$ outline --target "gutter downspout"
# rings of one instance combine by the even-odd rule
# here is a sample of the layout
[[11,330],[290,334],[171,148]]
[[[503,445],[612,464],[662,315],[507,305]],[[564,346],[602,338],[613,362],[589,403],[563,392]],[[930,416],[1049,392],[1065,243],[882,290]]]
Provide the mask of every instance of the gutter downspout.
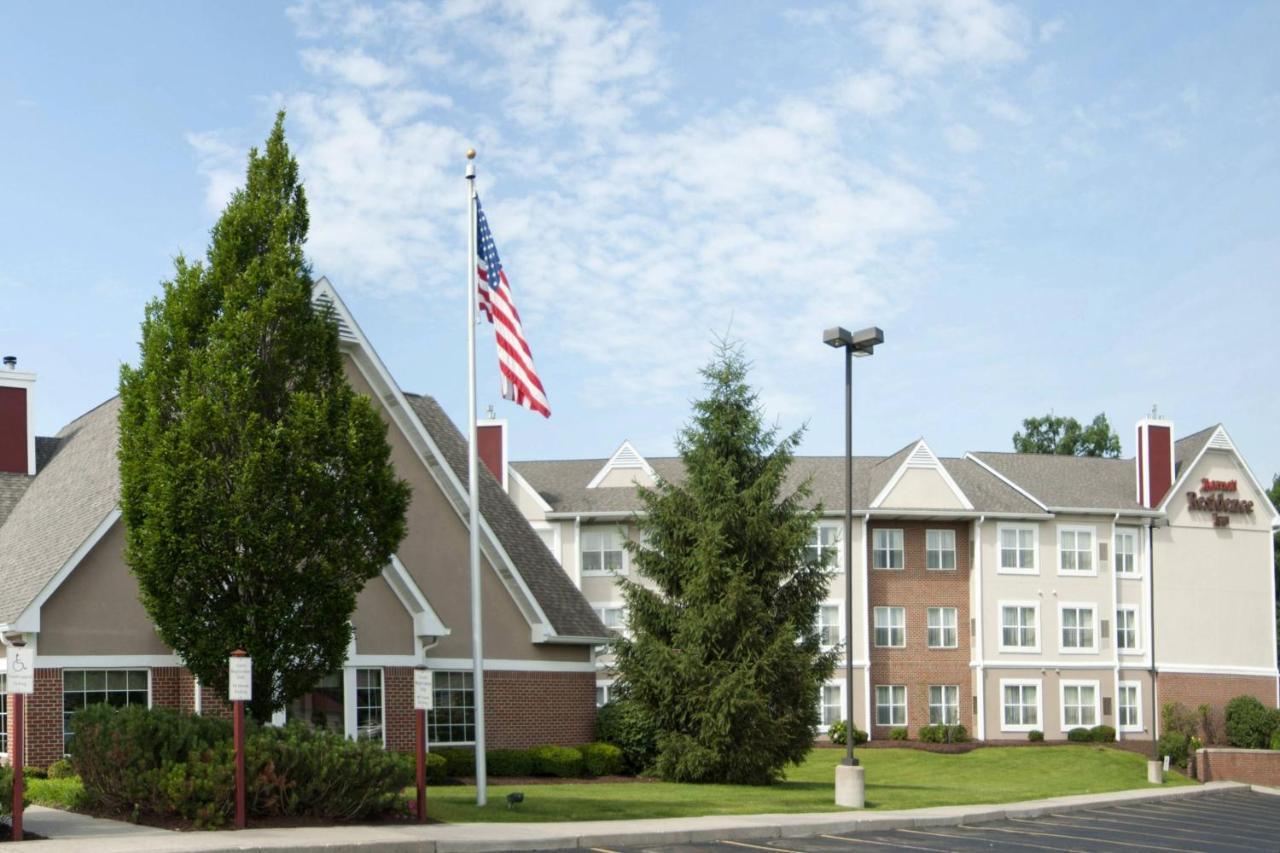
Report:
[[1149,655],[1151,686],[1152,756],[1155,761],[1160,761],[1158,741],[1160,734],[1159,730],[1157,670],[1155,652],[1155,624],[1153,559],[1154,531],[1154,523],[1149,520],[1146,526],[1148,536],[1146,560],[1148,591],[1148,623]]
[[867,539],[868,533],[869,513],[862,516],[861,567],[863,604],[864,640],[864,700],[868,740],[872,738],[873,714],[870,673],[871,641],[871,620],[867,617],[870,612],[869,593],[869,583],[867,553],[869,544]]
[[1116,737],[1117,742],[1123,740],[1122,728],[1119,724],[1120,708],[1119,704],[1121,675],[1120,668],[1120,656],[1118,626],[1119,603],[1118,598],[1119,581],[1116,569],[1117,555],[1116,547],[1117,523],[1121,513],[1117,512],[1111,524],[1110,551],[1110,566],[1112,577],[1112,639],[1114,658],[1113,708],[1114,712]]
[[985,513],[976,522],[974,526],[975,533],[974,537],[976,592],[975,624],[977,663],[977,717],[976,734],[979,741],[986,741],[984,626],[983,621],[984,604],[982,579],[983,575],[982,525],[985,521]]

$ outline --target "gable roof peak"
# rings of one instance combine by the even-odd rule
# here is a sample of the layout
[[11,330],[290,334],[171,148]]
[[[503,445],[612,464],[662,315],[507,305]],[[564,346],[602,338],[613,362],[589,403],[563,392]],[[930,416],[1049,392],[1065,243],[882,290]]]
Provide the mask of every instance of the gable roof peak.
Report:
[[654,470],[647,460],[643,457],[629,440],[625,440],[606,462],[587,485],[588,489],[599,488],[609,473],[615,470],[635,470],[644,471],[651,479],[656,477]]

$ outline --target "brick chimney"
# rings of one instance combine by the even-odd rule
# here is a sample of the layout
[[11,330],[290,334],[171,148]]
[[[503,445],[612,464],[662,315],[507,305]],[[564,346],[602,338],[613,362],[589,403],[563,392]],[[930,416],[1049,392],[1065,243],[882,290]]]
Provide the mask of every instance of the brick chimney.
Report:
[[482,419],[477,422],[477,445],[480,459],[502,486],[504,490],[508,490],[508,480],[506,472],[507,452],[507,420]]
[[1174,483],[1174,448],[1173,425],[1170,421],[1149,417],[1139,421],[1136,428],[1136,495],[1138,503],[1149,509],[1157,508]]
[[17,372],[17,358],[12,356],[5,356],[0,371],[0,472],[15,473],[33,476],[36,472],[33,394],[36,374]]

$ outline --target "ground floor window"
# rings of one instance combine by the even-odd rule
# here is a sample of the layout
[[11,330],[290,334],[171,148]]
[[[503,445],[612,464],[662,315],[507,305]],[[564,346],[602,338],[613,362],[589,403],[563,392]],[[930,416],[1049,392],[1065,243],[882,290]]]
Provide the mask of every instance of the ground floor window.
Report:
[[835,723],[843,719],[843,707],[842,684],[838,682],[824,684],[821,689],[820,702],[820,711],[821,727],[825,730]]
[[1098,690],[1096,682],[1062,682],[1063,730],[1079,727],[1091,727],[1097,725],[1097,694]]
[[597,708],[602,707],[614,699],[614,686],[612,682],[597,682],[596,687],[596,704]]
[[876,724],[880,726],[905,726],[907,721],[906,708],[906,687],[902,685],[876,686]]
[[1138,731],[1142,729],[1140,702],[1140,685],[1135,682],[1121,682],[1118,691],[1118,723],[1121,730]]
[[434,708],[428,715],[429,740],[433,744],[454,744],[475,743],[474,693],[473,677],[471,672],[458,672],[436,671],[433,675]]
[[356,739],[384,742],[383,670],[379,668],[356,669]]
[[63,730],[64,752],[71,738],[70,719],[75,712],[91,705],[104,703],[117,708],[132,705],[149,706],[149,670],[68,670],[63,670]]
[[930,725],[955,725],[959,723],[958,685],[934,685],[929,687],[929,719]]
[[1039,682],[1019,682],[1001,681],[1003,725],[1004,730],[1030,730],[1039,726]]
[[340,733],[345,732],[342,672],[326,674],[309,692],[293,699],[286,710],[286,721],[302,720],[316,728],[329,730]]
[[8,742],[7,725],[8,721],[7,700],[7,689],[6,676],[0,673],[0,754],[8,754]]

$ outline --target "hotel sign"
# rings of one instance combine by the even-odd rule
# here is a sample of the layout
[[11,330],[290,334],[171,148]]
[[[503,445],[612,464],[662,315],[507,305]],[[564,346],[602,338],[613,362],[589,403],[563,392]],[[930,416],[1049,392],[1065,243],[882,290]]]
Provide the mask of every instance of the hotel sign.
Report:
[[1253,512],[1254,502],[1250,500],[1244,500],[1233,496],[1238,490],[1238,482],[1234,480],[1220,480],[1202,479],[1199,492],[1192,491],[1186,492],[1189,510],[1213,512],[1214,527],[1229,527],[1230,514],[1249,514]]

